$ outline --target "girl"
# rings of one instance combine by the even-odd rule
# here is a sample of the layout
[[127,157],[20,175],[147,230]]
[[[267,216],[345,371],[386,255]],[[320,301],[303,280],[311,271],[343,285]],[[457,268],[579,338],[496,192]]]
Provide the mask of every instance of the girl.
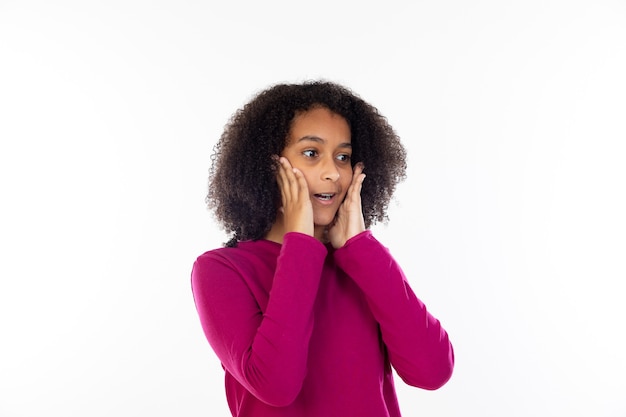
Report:
[[302,84],[276,85],[259,94],[233,116],[214,150],[207,201],[220,224],[233,235],[225,247],[204,253],[196,260],[192,272],[192,288],[203,331],[225,370],[226,399],[233,416],[246,417],[348,417],[399,417],[400,413],[391,368],[409,385],[431,390],[441,387],[451,376],[455,357],[447,333],[413,292],[398,264],[367,228],[375,222],[385,220],[387,207],[397,183],[405,177],[405,151],[393,129],[376,109],[344,87],[329,82],[310,82]]

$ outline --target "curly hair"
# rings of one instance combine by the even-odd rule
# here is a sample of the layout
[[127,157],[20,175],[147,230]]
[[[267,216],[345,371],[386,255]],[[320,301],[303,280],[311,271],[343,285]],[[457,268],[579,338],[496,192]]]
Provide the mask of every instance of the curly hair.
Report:
[[387,221],[387,208],[397,184],[406,178],[406,152],[398,136],[378,110],[345,87],[334,83],[322,81],[310,81],[300,84],[277,84],[261,92],[231,117],[213,151],[209,176],[209,189],[206,201],[221,226],[232,235],[226,246],[236,246],[238,241],[260,239],[268,232],[276,219],[280,195],[275,175],[276,163],[271,156],[281,154],[287,143],[287,139],[294,116],[313,108],[323,107],[343,117],[351,128],[352,158],[353,163],[364,162],[367,179],[363,184],[361,193],[363,214],[366,228],[379,221]]

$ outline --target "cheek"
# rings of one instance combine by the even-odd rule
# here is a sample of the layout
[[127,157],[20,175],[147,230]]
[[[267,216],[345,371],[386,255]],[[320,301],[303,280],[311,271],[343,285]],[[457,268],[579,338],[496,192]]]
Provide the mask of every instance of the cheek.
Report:
[[313,183],[312,180],[312,173],[307,170],[308,169],[303,169],[303,167],[295,166],[295,168],[299,169],[303,174],[308,187],[310,188],[311,184]]
[[305,166],[303,166],[297,162],[294,163],[293,161],[297,161],[296,157],[290,153],[286,153],[283,151],[284,152],[280,155],[286,157],[289,161],[292,167],[297,169],[301,171],[303,174],[307,183],[307,186],[310,186],[312,177],[311,178],[312,174],[309,168]]
[[352,168],[347,168],[341,172],[341,177],[342,188],[344,192],[346,192],[352,181],[353,172]]

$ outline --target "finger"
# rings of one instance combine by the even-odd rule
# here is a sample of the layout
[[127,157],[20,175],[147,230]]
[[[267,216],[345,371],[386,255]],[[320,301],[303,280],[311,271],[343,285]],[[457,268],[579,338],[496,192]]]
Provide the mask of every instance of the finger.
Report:
[[364,168],[364,163],[360,162],[356,164],[353,174],[353,183],[357,183],[362,182],[362,178],[363,179],[365,174],[363,174]]
[[284,176],[286,180],[286,187],[289,191],[289,195],[292,200],[296,200],[299,196],[299,184],[298,179],[296,175],[295,168],[293,168],[287,158],[281,156],[280,160],[283,168]]
[[277,179],[283,202],[283,206],[291,197],[291,191],[289,188],[289,179],[288,181],[286,170],[283,163],[279,159],[279,163],[277,171]]
[[301,197],[301,182],[298,175],[303,178],[303,174],[295,168],[293,168],[287,158],[281,156],[280,160],[281,167],[281,176],[283,183],[283,188],[285,195],[286,203],[297,202]]
[[308,185],[305,178],[303,173],[297,168],[293,168],[293,172],[297,182],[297,190],[299,199],[309,199]]
[[362,163],[355,164],[355,166],[351,183],[349,187],[346,195],[348,202],[357,201],[360,203],[360,194],[362,189],[362,185],[365,175],[363,172],[364,167]]

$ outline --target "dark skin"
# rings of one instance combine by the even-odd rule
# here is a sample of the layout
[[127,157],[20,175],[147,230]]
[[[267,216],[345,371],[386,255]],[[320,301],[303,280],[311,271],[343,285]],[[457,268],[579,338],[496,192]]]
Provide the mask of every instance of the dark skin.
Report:
[[[306,169],[310,166],[301,159],[302,152],[291,155],[282,154],[289,148],[291,139],[298,141],[306,136],[327,139],[321,132],[310,132],[292,137],[294,124],[301,115],[323,108],[346,121],[345,129],[333,130],[345,134],[338,135],[339,145],[349,143],[349,149],[340,145],[333,155],[340,163],[350,153],[350,168],[356,168],[355,162],[364,161],[368,177],[361,190],[361,204],[366,227],[387,219],[387,207],[397,184],[405,178],[406,152],[394,130],[376,108],[365,102],[349,90],[337,84],[320,81],[314,81],[301,84],[278,84],[260,93],[233,115],[213,151],[208,192],[206,200],[216,219],[230,236],[224,246],[235,247],[239,241],[264,239],[274,226],[270,238],[281,241],[283,233],[276,234],[277,215],[282,198],[276,175],[279,163],[273,156],[285,156],[292,166],[303,171],[307,180],[314,212],[319,218],[313,222],[327,227],[338,211],[340,201],[334,195],[347,189],[351,181],[336,188],[319,183],[319,177],[312,177]],[[330,161],[320,149],[312,149],[307,155],[314,161],[324,160],[331,168]],[[339,164],[336,172],[330,172],[333,179],[339,171],[341,180],[351,179],[351,173],[345,176]],[[314,194],[325,194],[326,201],[316,198]]]
[[288,144],[279,157],[276,177],[281,194],[281,206],[277,214],[277,218],[265,238],[282,244],[284,233],[297,232],[312,236],[323,242],[330,242],[334,248],[342,247],[346,241],[365,230],[360,194],[365,176],[362,163],[356,164],[353,170],[350,160],[351,155],[350,130],[344,118],[323,108],[318,108],[307,111],[296,117],[288,139]]

